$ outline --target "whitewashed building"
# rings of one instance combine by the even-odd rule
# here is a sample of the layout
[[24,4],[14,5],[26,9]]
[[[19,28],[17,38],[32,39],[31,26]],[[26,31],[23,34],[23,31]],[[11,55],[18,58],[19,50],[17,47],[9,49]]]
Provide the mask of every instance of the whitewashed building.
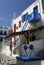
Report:
[[[13,32],[18,32],[18,31],[25,31],[25,30],[30,30],[30,29],[37,29],[38,27],[44,26],[44,0],[37,0],[31,4],[28,8],[22,12],[21,15],[14,19],[12,19],[12,29],[13,29]],[[40,30],[34,33],[36,37],[36,41],[33,41],[34,42],[30,41],[29,43],[31,43],[28,45],[33,44],[35,48],[35,50],[37,50],[36,52],[38,51],[38,48],[40,50],[44,49],[43,47],[44,47],[43,41],[44,42],[44,29]],[[20,40],[21,40],[21,43],[26,43],[26,41],[25,41],[26,39],[24,39],[24,36],[23,37],[21,35]],[[29,33],[30,36],[32,35]],[[14,38],[13,38],[13,41],[14,41]],[[17,47],[17,44],[16,44],[16,47]],[[39,47],[38,47],[38,44],[39,44]],[[17,38],[17,37],[16,38]],[[17,42],[16,42],[17,43]],[[40,44],[39,43],[40,43]]]
[[1,50],[3,42],[4,37],[8,35],[9,27],[5,26],[1,27],[0,28],[0,50]]
[[[27,26],[30,26],[30,23],[34,22],[35,24],[35,22],[40,20],[40,18],[43,26],[44,24],[44,17],[43,19],[44,15],[44,3],[43,5],[44,1],[42,0],[37,0],[32,4],[27,8],[27,9],[22,12],[20,16],[16,17],[18,18],[12,20],[12,27],[14,31],[14,27],[15,23],[18,30],[19,26],[19,22],[21,21],[22,25],[22,28],[24,24],[25,26],[26,21],[28,21],[27,25],[24,27],[27,27],[23,30],[25,30],[29,27]],[[42,3],[42,1],[43,1],[43,2]]]

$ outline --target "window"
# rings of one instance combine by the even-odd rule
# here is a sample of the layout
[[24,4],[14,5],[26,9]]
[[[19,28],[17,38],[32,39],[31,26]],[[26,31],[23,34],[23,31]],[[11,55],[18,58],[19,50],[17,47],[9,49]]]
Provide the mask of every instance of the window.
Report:
[[35,41],[36,39],[36,35],[32,33],[30,37],[30,41]]
[[4,41],[3,40],[3,37],[0,37],[0,42]]
[[43,12],[44,14],[44,0],[42,0],[42,4]]
[[14,32],[16,32],[16,23],[14,26]]
[[28,18],[28,13],[27,13],[23,15],[22,18],[22,22],[26,21]]
[[36,36],[34,35],[32,35],[32,39],[30,40],[35,41],[36,40]]
[[26,13],[24,16],[24,22],[26,19]]
[[28,14],[27,12],[24,16],[24,17],[25,22],[28,18]]
[[7,31],[4,31],[4,35],[7,35]]
[[19,27],[21,27],[21,21],[19,21]]
[[34,14],[35,16],[37,12],[38,14],[38,6],[35,6],[34,9]]
[[0,31],[0,35],[3,35],[3,31]]

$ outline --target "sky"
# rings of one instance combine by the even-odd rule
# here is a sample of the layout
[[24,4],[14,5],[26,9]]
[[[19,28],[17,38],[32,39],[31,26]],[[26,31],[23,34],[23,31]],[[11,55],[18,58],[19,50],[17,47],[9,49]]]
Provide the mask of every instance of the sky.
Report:
[[14,11],[16,13],[16,17],[18,17],[21,13],[22,12],[36,0],[0,0],[0,26],[7,26],[11,27],[11,25],[13,17]]

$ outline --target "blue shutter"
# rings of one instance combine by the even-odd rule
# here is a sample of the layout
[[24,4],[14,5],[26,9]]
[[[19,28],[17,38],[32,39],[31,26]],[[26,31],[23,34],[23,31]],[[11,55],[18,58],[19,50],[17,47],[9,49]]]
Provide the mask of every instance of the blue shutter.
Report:
[[40,18],[41,18],[39,13],[38,12],[38,7],[37,5],[34,9],[34,19],[36,20],[40,20]]
[[22,15],[22,22],[24,22],[24,15]]
[[22,22],[29,20],[28,19],[28,13],[27,13],[23,15],[22,18]]
[[34,7],[34,18],[36,19],[38,11],[38,6]]
[[38,13],[38,6],[37,6],[35,7],[34,8],[34,14]]

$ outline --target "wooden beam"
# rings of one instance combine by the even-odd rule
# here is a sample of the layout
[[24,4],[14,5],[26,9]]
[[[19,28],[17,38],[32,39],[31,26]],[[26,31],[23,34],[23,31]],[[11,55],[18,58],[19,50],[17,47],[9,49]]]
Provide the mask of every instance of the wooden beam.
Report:
[[39,30],[44,29],[44,26],[40,26],[42,27],[38,27],[37,29],[34,29],[23,31],[15,32],[11,34],[6,36],[4,39],[12,38],[12,37],[20,35],[24,35],[27,34],[28,31],[31,33],[31,32],[35,32]]

